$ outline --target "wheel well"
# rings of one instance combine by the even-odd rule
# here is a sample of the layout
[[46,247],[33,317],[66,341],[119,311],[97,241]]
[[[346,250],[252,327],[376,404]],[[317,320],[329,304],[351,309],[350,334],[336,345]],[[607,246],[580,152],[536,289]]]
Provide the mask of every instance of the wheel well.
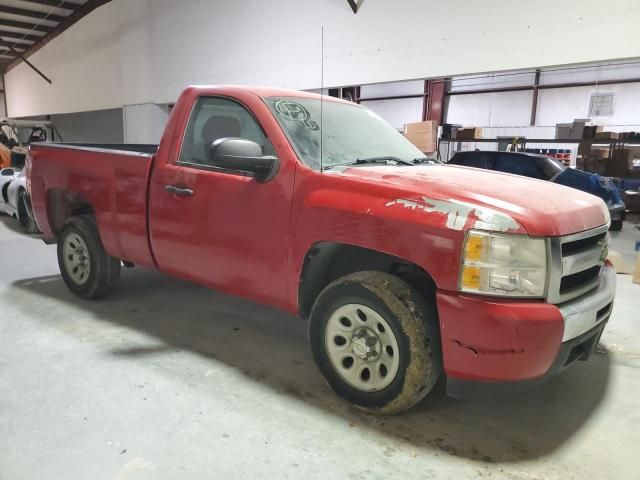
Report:
[[49,222],[52,229],[55,234],[59,232],[70,217],[87,214],[95,215],[93,208],[89,202],[80,195],[75,193],[57,190],[48,191],[47,200],[47,210]]
[[298,301],[300,315],[304,318],[308,318],[316,298],[325,287],[335,280],[343,276],[360,271],[379,271],[389,273],[401,278],[411,285],[426,298],[433,295],[435,291],[435,283],[430,275],[422,268],[401,258],[366,248],[333,242],[320,242],[311,247],[305,257],[299,284]]
[[8,198],[8,189],[11,183],[11,181],[9,181],[4,184],[2,188],[2,198],[5,203],[8,203],[9,199]]

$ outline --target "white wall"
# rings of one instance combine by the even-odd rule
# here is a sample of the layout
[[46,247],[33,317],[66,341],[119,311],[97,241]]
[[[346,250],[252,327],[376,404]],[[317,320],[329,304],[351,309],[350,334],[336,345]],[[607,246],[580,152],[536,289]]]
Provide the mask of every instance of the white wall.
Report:
[[600,0],[543,0],[519,2],[515,16],[512,0],[446,2],[427,2],[423,0],[364,1],[360,12],[354,16],[345,0],[281,0],[277,2],[224,0],[112,0],[69,29],[32,56],[31,60],[53,80],[51,87],[22,62],[6,75],[9,115],[13,117],[111,108],[131,104],[172,102],[186,85],[197,83],[253,83],[304,89],[317,88],[320,83],[320,30],[324,24],[325,86],[360,84],[573,63],[607,59],[614,55],[620,58],[640,57],[640,44],[634,36],[640,21],[640,3],[635,0],[610,0],[605,7]]
[[530,71],[526,72],[512,71],[507,71],[496,73],[459,76],[451,80],[450,91],[457,92],[471,91],[481,89],[503,88],[527,86],[534,84],[535,78],[535,72]]
[[487,93],[453,95],[448,98],[447,115],[447,122],[467,126],[499,127],[508,126],[521,126],[528,125],[530,121],[530,111],[533,93],[529,91],[517,91],[515,92]]
[[422,98],[398,99],[361,102],[363,106],[373,111],[397,129],[402,131],[405,123],[418,122],[422,120],[423,101]]
[[[555,125],[555,123],[565,123],[570,122],[575,118],[590,118],[594,124],[603,125],[638,125],[640,121],[640,83],[628,83],[630,84],[606,85],[595,87],[576,87],[557,89],[540,90],[537,117],[537,125]],[[589,103],[592,94],[605,94],[610,93],[614,95],[613,116],[589,116]]]
[[[536,120],[536,127],[552,127],[559,123],[570,123],[576,118],[591,118],[593,124],[606,126],[612,131],[632,130],[640,124],[640,83],[623,83],[623,84],[570,87],[539,90]],[[457,94],[449,97],[446,118],[446,122],[462,124],[466,126],[528,128],[530,120],[532,100],[532,91],[517,91],[513,92]],[[565,68],[555,68],[550,71],[541,70],[540,85],[634,79],[640,78],[640,62],[635,61],[594,66],[573,66]],[[500,86],[521,86],[533,84],[533,72],[514,74],[479,75],[470,78],[455,79],[451,82],[453,91],[469,91],[496,88]],[[590,116],[589,111],[590,97],[594,94],[613,94],[613,115],[605,116]],[[517,130],[512,130],[511,134],[518,135]]]
[[169,113],[168,107],[164,105],[148,104],[142,104],[138,105],[128,105],[123,108],[124,130],[124,143],[159,144],[166,123],[168,119]]
[[424,80],[412,81],[394,82],[382,84],[377,84],[363,85],[360,90],[361,104],[375,112],[396,128],[402,130],[405,123],[422,121],[423,98],[407,98],[384,100],[373,100],[367,101],[366,98],[372,98],[407,95],[422,95],[424,91]]

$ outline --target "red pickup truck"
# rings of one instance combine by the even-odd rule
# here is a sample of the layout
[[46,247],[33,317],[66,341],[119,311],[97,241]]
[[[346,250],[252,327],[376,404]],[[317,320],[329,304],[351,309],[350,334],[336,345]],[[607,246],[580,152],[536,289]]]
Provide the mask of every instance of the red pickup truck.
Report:
[[444,373],[449,394],[458,397],[488,390],[522,390],[540,382],[578,360],[587,360],[600,337],[611,312],[615,289],[615,273],[607,258],[609,213],[601,198],[543,181],[465,167],[447,166],[425,157],[397,131],[367,109],[352,103],[307,93],[269,88],[225,87],[190,87],[180,95],[159,145],[125,145],[37,144],[30,147],[27,163],[28,186],[35,217],[46,241],[57,242],[60,270],[69,289],[82,298],[98,298],[115,289],[122,265],[139,265],[287,310],[309,320],[309,338],[315,361],[333,391],[353,404],[370,412],[393,413],[407,409],[425,396]]

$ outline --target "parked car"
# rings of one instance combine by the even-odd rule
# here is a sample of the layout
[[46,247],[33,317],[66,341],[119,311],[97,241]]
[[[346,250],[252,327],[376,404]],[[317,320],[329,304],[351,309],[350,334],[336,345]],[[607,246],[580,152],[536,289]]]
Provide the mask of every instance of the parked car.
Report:
[[4,213],[17,219],[24,230],[28,233],[38,233],[38,229],[31,209],[31,205],[26,188],[26,178],[24,170],[12,168],[5,168],[0,171],[0,213]]
[[621,230],[625,216],[625,206],[619,190],[608,178],[604,178],[596,174],[585,172],[566,167],[560,161],[544,155],[528,153],[513,152],[479,151],[457,152],[448,163],[454,165],[460,165],[509,173],[552,182],[581,190],[600,197],[608,207],[611,219],[610,230],[615,231]]
[[451,396],[467,396],[480,389],[527,389],[591,354],[609,318],[615,291],[615,271],[606,259],[609,215],[602,200],[577,190],[514,176],[438,164],[421,159],[422,153],[392,127],[361,105],[307,93],[265,87],[188,87],[177,100],[159,145],[124,145],[32,144],[25,165],[35,217],[46,241],[56,242],[61,275],[71,292],[88,299],[105,296],[117,286],[122,262],[143,266],[292,312],[310,320],[309,339],[317,365],[334,392],[360,408],[375,413],[397,413],[415,404],[429,392],[443,373]]
[[[4,199],[5,186],[8,189],[8,185],[14,180],[15,180],[20,172],[20,169],[8,168],[4,168],[0,169],[0,191],[3,192],[2,197]],[[4,202],[0,202],[0,206],[1,204]]]

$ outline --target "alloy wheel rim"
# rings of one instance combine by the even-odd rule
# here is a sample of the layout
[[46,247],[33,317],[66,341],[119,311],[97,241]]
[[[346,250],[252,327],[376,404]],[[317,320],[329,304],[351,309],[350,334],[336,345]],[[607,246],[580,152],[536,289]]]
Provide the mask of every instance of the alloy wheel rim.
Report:
[[77,233],[70,233],[65,238],[63,244],[63,259],[66,272],[77,285],[82,285],[88,281],[91,269],[90,257],[86,243]]
[[356,389],[367,392],[373,392],[382,390],[390,385],[396,377],[399,367],[399,350],[397,340],[388,322],[377,312],[369,307],[359,304],[346,304],[335,310],[328,320],[325,331],[325,346],[331,364],[343,380]]

